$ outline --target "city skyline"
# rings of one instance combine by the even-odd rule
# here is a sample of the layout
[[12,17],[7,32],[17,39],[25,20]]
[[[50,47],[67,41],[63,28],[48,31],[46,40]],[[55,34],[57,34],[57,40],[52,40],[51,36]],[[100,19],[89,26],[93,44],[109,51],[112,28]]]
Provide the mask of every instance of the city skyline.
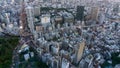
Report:
[[0,2],[0,58],[0,68],[119,68],[120,66],[120,12],[120,5],[119,0],[4,0],[6,1],[2,0]]

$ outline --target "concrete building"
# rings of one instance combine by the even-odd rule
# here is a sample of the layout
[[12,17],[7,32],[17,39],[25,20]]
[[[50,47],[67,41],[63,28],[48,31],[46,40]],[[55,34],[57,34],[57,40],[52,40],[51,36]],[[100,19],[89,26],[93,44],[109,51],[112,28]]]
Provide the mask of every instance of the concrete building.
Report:
[[43,26],[45,31],[50,29],[48,28],[53,26],[51,26],[51,19],[50,14],[43,14],[43,16],[42,14],[40,18],[41,22],[42,26]]
[[59,52],[59,48],[60,50],[59,44],[54,44],[56,45],[50,46],[51,53],[52,52],[54,54],[58,54]]
[[70,66],[70,63],[64,58],[63,57],[62,62],[61,68],[70,68],[69,64]]
[[29,54],[24,54],[24,58],[27,62],[30,57]]
[[40,14],[40,5],[36,6],[34,6],[34,16],[39,16]]
[[91,16],[91,20],[95,21],[99,21],[98,20],[99,8],[97,7],[92,7]]
[[7,21],[7,25],[10,24],[10,13],[5,13],[6,21]]
[[84,17],[84,6],[77,6],[77,10],[76,19],[79,21],[83,21]]
[[81,60],[85,46],[85,42],[83,41],[79,44],[77,44],[79,45],[75,47],[77,47],[75,51],[75,56],[76,54],[75,61],[73,62],[77,63]]
[[34,33],[34,8],[30,6],[29,5],[26,9],[27,19],[28,26],[30,29],[31,33]]
[[44,29],[44,27],[43,26],[38,24],[39,25],[35,25],[35,29],[38,33],[43,31]]
[[63,20],[62,16],[58,16],[60,15],[54,17],[54,23],[55,27],[57,27],[61,26],[62,23],[63,25]]
[[98,21],[101,25],[105,20],[105,14],[104,13],[100,13],[98,17]]
[[59,58],[58,57],[54,57],[52,60],[52,66],[50,67],[55,68],[59,68]]
[[66,27],[71,26],[73,25],[74,21],[74,16],[70,13],[65,12],[67,13],[63,14],[64,22],[65,25],[66,23]]

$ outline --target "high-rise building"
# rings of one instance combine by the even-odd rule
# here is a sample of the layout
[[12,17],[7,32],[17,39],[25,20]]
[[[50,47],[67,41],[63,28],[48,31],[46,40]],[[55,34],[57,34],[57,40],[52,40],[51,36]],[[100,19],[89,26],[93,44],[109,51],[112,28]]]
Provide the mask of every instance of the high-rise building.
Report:
[[35,6],[34,9],[34,14],[35,16],[39,16],[40,14],[40,4],[39,6]]
[[97,7],[92,7],[91,14],[91,20],[93,20],[97,21],[98,20],[99,8]]
[[31,32],[34,33],[34,11],[33,7],[29,6],[26,8],[27,19],[28,27],[29,27]]
[[84,20],[84,6],[77,6],[77,12],[76,16],[77,20],[82,21]]
[[76,50],[75,55],[76,53],[75,63],[78,63],[82,57],[85,46],[85,42],[83,41],[77,46]]

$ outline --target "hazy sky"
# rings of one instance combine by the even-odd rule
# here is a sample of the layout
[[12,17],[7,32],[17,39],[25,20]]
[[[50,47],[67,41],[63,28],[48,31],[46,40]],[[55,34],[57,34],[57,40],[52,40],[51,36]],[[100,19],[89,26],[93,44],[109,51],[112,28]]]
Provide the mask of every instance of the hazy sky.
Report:
[[109,1],[120,2],[120,0],[107,0]]
[[[120,2],[120,0],[106,0],[109,1]],[[97,0],[100,1],[105,1],[103,0]]]

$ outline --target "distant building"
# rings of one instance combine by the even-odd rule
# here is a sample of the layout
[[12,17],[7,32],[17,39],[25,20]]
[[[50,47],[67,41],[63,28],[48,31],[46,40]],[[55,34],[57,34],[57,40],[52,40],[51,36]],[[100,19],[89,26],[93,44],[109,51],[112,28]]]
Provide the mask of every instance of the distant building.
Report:
[[24,54],[24,58],[26,61],[30,58],[29,54]]
[[51,44],[49,47],[49,51],[53,54],[58,54],[60,47],[59,49],[59,44],[57,43],[53,43],[55,44]]
[[29,46],[27,44],[23,44],[19,51],[19,53],[24,52],[28,50],[29,50]]
[[102,24],[105,20],[105,14],[104,13],[100,13],[98,17],[98,22]]
[[51,0],[52,3],[55,3],[59,0]]
[[59,68],[59,61],[57,57],[56,57],[52,59],[52,66],[50,67],[55,68]]
[[44,28],[45,32],[47,30],[49,30],[49,28],[51,25],[51,19],[50,14],[44,14],[40,17],[41,19],[41,23]]
[[92,7],[91,14],[91,20],[98,21],[99,8],[97,7]]
[[58,23],[62,23],[63,21],[62,17],[60,16],[55,16],[55,22]]
[[77,47],[75,51],[76,51],[75,54],[76,54],[75,63],[78,63],[82,57],[85,46],[85,42],[84,41],[82,42],[77,46],[75,47]]
[[57,16],[54,17],[54,21],[56,21],[54,23],[55,27],[60,28],[61,24],[63,24],[63,20],[62,16],[57,15]]
[[44,15],[42,15],[41,18],[41,24],[44,25],[50,24],[50,15],[48,14]]
[[29,27],[31,32],[34,33],[34,8],[30,6],[29,5],[26,9],[27,19],[28,27]]
[[120,66],[120,64],[117,64],[117,66],[116,64],[114,68],[119,68]]
[[10,24],[10,13],[5,13],[5,17],[6,17],[7,24]]
[[118,14],[120,17],[120,4],[119,7],[119,9],[118,12],[119,10]]
[[70,13],[65,13],[64,15],[63,13],[64,23],[67,23],[69,26],[73,24],[74,22],[74,16]]
[[62,66],[61,64],[62,67],[60,68],[69,68],[70,66],[69,67],[70,63],[64,58],[62,60]]
[[35,29],[38,33],[43,31],[44,29],[44,27],[43,26],[38,24],[39,25],[35,25]]
[[39,16],[40,14],[40,5],[36,6],[34,8],[34,14],[35,16]]
[[0,32],[4,31],[3,30],[0,25]]
[[115,4],[113,7],[113,12],[116,14],[120,12],[120,5],[119,4]]
[[30,52],[30,56],[31,58],[34,57],[34,52]]
[[84,19],[84,6],[77,6],[77,10],[76,19],[80,21],[83,21]]

